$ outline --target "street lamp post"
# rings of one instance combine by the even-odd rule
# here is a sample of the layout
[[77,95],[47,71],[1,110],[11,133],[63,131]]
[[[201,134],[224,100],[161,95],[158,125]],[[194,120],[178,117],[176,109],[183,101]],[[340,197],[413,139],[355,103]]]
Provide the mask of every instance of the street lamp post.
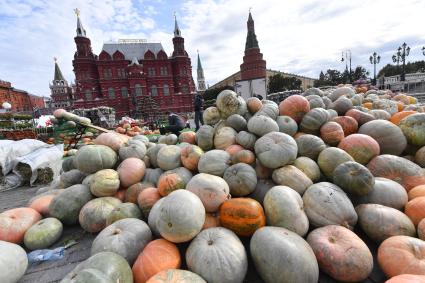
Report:
[[376,65],[379,64],[380,60],[380,56],[375,52],[370,56],[369,60],[370,58],[370,63],[374,65],[374,79],[373,83],[376,87]]
[[406,57],[409,56],[410,52],[410,47],[405,43],[403,43],[402,46],[397,49],[397,53],[392,57],[394,63],[398,62],[397,63],[397,66],[401,60],[402,64],[403,62],[402,68],[401,81],[405,81],[405,65]]
[[344,55],[344,51],[343,50],[342,55],[341,62],[347,61],[346,62],[346,70],[348,70],[347,62],[348,60],[349,66],[349,79],[351,83],[351,75],[352,71],[351,66],[351,50],[346,50]]

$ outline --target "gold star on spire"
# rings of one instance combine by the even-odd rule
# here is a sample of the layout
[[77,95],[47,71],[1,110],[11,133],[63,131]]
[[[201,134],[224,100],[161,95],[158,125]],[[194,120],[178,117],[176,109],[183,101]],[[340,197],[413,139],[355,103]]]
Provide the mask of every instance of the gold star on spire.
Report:
[[77,8],[75,8],[74,11],[78,18],[80,15],[80,10]]
[[57,62],[57,57],[52,58],[54,59],[54,62]]

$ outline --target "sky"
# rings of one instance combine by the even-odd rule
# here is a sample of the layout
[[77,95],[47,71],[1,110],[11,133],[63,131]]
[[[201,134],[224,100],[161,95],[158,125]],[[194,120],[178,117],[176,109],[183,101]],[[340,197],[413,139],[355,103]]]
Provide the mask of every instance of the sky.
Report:
[[321,70],[333,69],[344,70],[346,64],[341,62],[341,51],[350,49],[352,56],[352,66],[362,65],[373,74],[373,66],[369,61],[369,56],[375,51],[382,57],[378,69],[391,62],[391,57],[404,41],[412,48],[407,61],[424,60],[421,49],[425,44],[424,18],[425,0],[272,0],[180,0],[119,0],[115,1],[87,0],[35,0],[31,1],[9,0],[0,0],[0,79],[12,82],[13,86],[37,95],[50,96],[49,83],[53,80],[54,68],[53,57],[57,57],[61,69],[67,81],[75,81],[72,62],[75,50],[76,18],[73,9],[79,8],[83,25],[91,42],[94,53],[99,54],[104,42],[113,41],[124,38],[142,38],[154,42],[161,42],[167,54],[171,54],[174,23],[173,14],[176,14],[188,54],[192,58],[193,77],[196,82],[197,53],[199,49],[207,85],[211,85],[238,71],[242,62],[247,31],[246,23],[250,7],[255,23],[255,29],[260,48],[267,63],[267,68],[310,77],[317,78]]

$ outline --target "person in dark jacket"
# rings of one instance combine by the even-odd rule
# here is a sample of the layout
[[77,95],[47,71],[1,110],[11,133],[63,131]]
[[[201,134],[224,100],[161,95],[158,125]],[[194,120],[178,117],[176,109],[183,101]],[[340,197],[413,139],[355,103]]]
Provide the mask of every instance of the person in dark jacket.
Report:
[[202,96],[198,93],[197,95],[196,93],[194,104],[195,115],[195,119],[196,131],[198,131],[200,127],[199,122],[202,126],[204,124],[203,119],[203,104],[204,100]]
[[170,132],[178,136],[180,132],[180,131],[184,129],[186,124],[185,123],[184,118],[174,113],[168,112],[167,110],[166,115],[168,115],[168,120],[169,124],[168,126],[161,129],[160,128],[160,133],[163,134],[169,133]]

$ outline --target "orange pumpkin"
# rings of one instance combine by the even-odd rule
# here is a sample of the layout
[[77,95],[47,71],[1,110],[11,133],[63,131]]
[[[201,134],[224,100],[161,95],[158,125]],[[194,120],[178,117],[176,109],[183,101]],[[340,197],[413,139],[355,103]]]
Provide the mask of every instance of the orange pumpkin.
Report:
[[343,129],[339,123],[330,121],[324,124],[320,129],[320,136],[324,142],[332,146],[334,146],[338,144],[344,139],[344,133]]
[[308,100],[304,97],[300,95],[292,95],[287,98],[281,102],[280,101],[279,108],[279,115],[285,115],[290,117],[296,121],[298,123],[300,123],[305,114],[310,111],[310,105]]
[[357,133],[358,129],[358,123],[353,117],[347,116],[340,116],[333,118],[332,121],[338,123],[342,128],[344,132],[344,135],[347,136],[352,134]]
[[406,274],[402,274],[393,277],[386,281],[384,282],[387,283],[425,283],[425,275],[420,275]]
[[415,198],[425,196],[425,183],[424,185],[420,185],[413,188],[408,192],[408,199],[409,201]]
[[230,154],[231,157],[237,153],[238,152],[244,149],[242,146],[235,144],[228,146],[225,150],[226,152]]
[[131,202],[137,204],[137,201],[139,193],[143,190],[149,187],[154,187],[154,185],[150,183],[137,183],[127,188],[129,189],[126,190],[125,201],[126,202]]
[[232,158],[232,162],[233,164],[240,163],[244,163],[249,164],[251,165],[255,163],[256,159],[254,154],[252,151],[244,149],[236,153]]
[[200,157],[204,154],[204,151],[199,147],[195,145],[185,146],[181,151],[181,161],[184,167],[188,169],[193,171],[197,170]]
[[151,209],[156,202],[160,199],[161,199],[161,195],[159,193],[158,189],[153,187],[151,187],[145,189],[139,193],[137,200],[137,202],[145,217],[147,218]]
[[405,207],[405,213],[412,221],[415,225],[418,225],[421,220],[425,218],[425,196],[421,196],[413,199],[408,202]]
[[144,162],[143,161],[139,159],[134,157],[131,157],[126,159],[118,166],[117,171],[119,175],[120,183],[121,186],[128,187],[135,184],[140,181],[141,181],[144,176],[146,167]]
[[179,142],[184,142],[192,144],[196,144],[196,133],[192,131],[186,131],[188,132],[184,132],[179,135]]
[[394,114],[390,119],[391,122],[396,125],[399,125],[401,120],[413,114],[417,113],[417,111],[413,111],[412,110],[408,111],[402,111]]
[[204,224],[202,228],[202,230],[214,227],[218,227],[221,226],[220,223],[220,218],[218,214],[219,213],[206,213],[205,216],[205,220]]
[[167,172],[163,174],[162,174],[159,179],[157,185],[159,194],[162,196],[166,196],[170,194],[172,192],[179,189],[185,189],[186,185],[186,182],[183,176],[177,172]]
[[361,134],[353,134],[343,139],[338,145],[338,148],[342,149],[352,156],[356,162],[364,165],[368,163],[369,161],[380,153],[380,149],[379,145],[376,140],[371,137],[367,135]]
[[237,198],[233,199],[227,200],[220,206],[219,214],[220,212],[220,221],[222,226],[229,229],[233,231],[240,236],[248,237],[252,236],[255,231],[261,227],[265,226],[266,220],[263,208],[259,202],[253,199],[249,198]]
[[49,216],[49,206],[52,200],[55,196],[55,195],[51,194],[53,195],[45,195],[34,199],[29,205],[29,207],[33,209],[42,215],[46,217]]
[[398,112],[399,112],[403,111],[404,107],[405,106],[403,102],[399,101],[397,103]]
[[419,223],[417,229],[418,238],[420,238],[420,239],[425,241],[425,219],[422,219]]
[[349,116],[355,119],[357,122],[359,126],[370,121],[375,120],[374,116],[368,113],[363,112],[357,109],[351,109],[345,113],[345,116]]
[[24,237],[25,233],[32,225],[41,220],[42,216],[34,209],[25,207],[16,208],[5,211],[0,214],[0,240],[18,244],[23,242]]
[[114,197],[122,201],[123,202],[124,202],[126,193],[127,191],[127,189],[119,189],[114,195]]
[[363,103],[362,106],[370,110],[372,110],[373,109],[372,104],[372,102],[365,102],[367,103]]
[[425,275],[425,266],[424,262],[425,254],[425,241],[413,237],[405,236],[394,236],[385,240],[378,248],[378,256],[377,256],[379,265],[387,277],[391,277],[403,274],[412,274]]
[[259,111],[262,107],[262,102],[256,97],[249,97],[247,101],[247,107],[250,113],[254,114],[255,113]]
[[132,268],[135,283],[143,283],[156,274],[164,270],[171,269],[178,269],[181,264],[181,259],[179,251],[176,245],[164,239],[158,239],[149,243],[143,250],[139,255]]

